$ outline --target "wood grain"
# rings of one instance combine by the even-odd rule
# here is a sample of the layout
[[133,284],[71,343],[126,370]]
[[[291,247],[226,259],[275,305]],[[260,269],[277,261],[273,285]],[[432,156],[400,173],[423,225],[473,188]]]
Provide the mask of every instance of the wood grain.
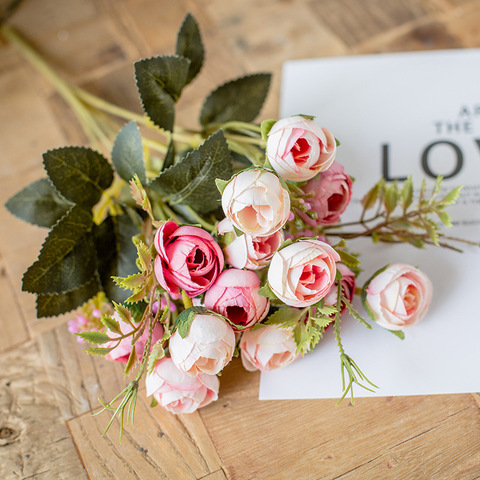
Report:
[[[352,408],[345,402],[336,408],[334,400],[258,402],[259,375],[245,372],[237,359],[222,374],[219,401],[192,415],[174,416],[158,408],[150,409],[142,391],[139,398],[135,429],[127,427],[122,444],[118,443],[118,422],[105,437],[101,436],[109,415],[91,416],[98,408],[98,398],[109,400],[125,386],[121,366],[85,355],[65,327],[70,315],[36,320],[34,297],[20,291],[22,273],[35,260],[47,230],[27,225],[0,208],[0,396],[0,479],[14,479],[202,479],[206,480],[247,479],[380,479],[471,480],[480,478],[480,394],[361,399]],[[25,0],[10,20],[39,49],[65,77],[95,94],[139,113],[141,108],[133,76],[133,62],[139,58],[174,53],[176,32],[187,11],[193,12],[200,25],[207,54],[205,64],[194,84],[185,89],[178,104],[177,123],[196,128],[203,99],[222,82],[251,72],[273,71],[272,90],[261,117],[277,117],[282,62],[299,58],[447,48],[480,47],[480,0],[362,0],[229,0],[81,0]],[[43,176],[41,153],[63,145],[86,145],[86,138],[62,98],[0,38],[0,203],[33,181]]]

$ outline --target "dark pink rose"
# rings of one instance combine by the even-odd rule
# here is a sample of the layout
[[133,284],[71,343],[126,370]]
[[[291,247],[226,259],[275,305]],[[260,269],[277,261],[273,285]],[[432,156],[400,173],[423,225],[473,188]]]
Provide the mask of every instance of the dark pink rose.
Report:
[[341,214],[345,211],[351,199],[352,191],[352,181],[349,176],[345,173],[344,167],[335,161],[327,171],[321,173],[320,178],[313,179],[308,182],[304,188],[304,192],[315,195],[307,200],[312,210],[317,214],[317,220],[312,219],[302,212],[298,212],[305,222],[311,226],[322,225],[331,225],[338,222]]
[[[337,269],[343,276],[341,280],[342,287],[343,293],[349,302],[352,302],[355,293],[356,283],[355,278],[355,274],[345,264],[341,263],[336,263]],[[338,284],[336,280],[324,300],[325,304],[332,305],[332,306],[336,305]],[[346,309],[346,305],[342,303],[340,315],[343,315]]]
[[194,297],[206,291],[214,282],[224,266],[224,257],[221,249],[210,234],[201,228],[189,226],[178,227],[174,221],[166,221],[158,230],[155,235],[154,244],[158,254],[155,260],[155,273],[160,285],[171,294],[176,295],[180,293],[180,289],[185,290],[188,296]]
[[260,288],[260,279],[257,273],[246,270],[230,269],[224,271],[217,279],[210,289],[206,292],[204,302],[206,308],[214,311],[222,315],[240,327],[246,327],[251,328],[256,323],[262,320],[268,312],[269,306],[269,300],[258,293]]

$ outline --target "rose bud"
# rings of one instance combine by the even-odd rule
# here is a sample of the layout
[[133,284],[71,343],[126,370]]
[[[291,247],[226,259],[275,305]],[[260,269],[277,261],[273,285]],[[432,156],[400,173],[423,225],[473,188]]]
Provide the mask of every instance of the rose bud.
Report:
[[226,185],[222,195],[222,207],[226,216],[236,228],[249,235],[256,236],[268,236],[281,229],[286,222],[290,214],[290,199],[289,192],[284,188],[276,175],[264,170],[246,170],[233,177],[231,181]]
[[384,270],[374,276],[364,288],[366,294],[362,296],[366,310],[379,325],[390,330],[402,330],[418,322],[424,317],[432,298],[432,285],[428,277],[418,269],[408,265],[397,263],[389,266]]
[[344,172],[344,167],[336,162],[334,162],[329,169],[321,174],[320,178],[316,178],[309,181],[302,189],[308,194],[314,194],[308,200],[311,210],[316,213],[316,219],[312,218],[304,212],[298,212],[301,218],[308,224],[314,227],[317,225],[329,225],[336,224],[347,207],[351,199],[352,191],[352,181],[348,175]]
[[298,307],[303,307],[313,305],[327,295],[335,281],[336,269],[336,264],[340,259],[338,253],[327,243],[312,239],[300,240],[278,251],[274,256],[268,270],[268,283],[274,294],[287,305]]
[[153,395],[158,404],[170,412],[175,414],[186,413],[192,413],[196,410],[218,399],[219,382],[218,377],[214,375],[200,374],[196,377],[188,375],[178,369],[174,364],[171,358],[162,358],[156,365],[152,373],[146,377],[145,383],[147,396]]
[[296,182],[307,181],[330,167],[334,160],[336,152],[336,141],[330,131],[317,125],[314,121],[300,116],[293,116],[278,121],[273,126],[268,135],[266,147],[266,155],[273,169],[284,179]]
[[174,221],[166,221],[158,230],[155,235],[154,244],[158,254],[156,258],[154,267],[157,280],[163,288],[173,295],[178,295],[181,289],[185,290],[186,294],[191,297],[195,297],[208,289],[222,270],[224,265],[224,260],[222,251],[211,235],[201,228],[189,226],[178,227]]
[[[128,360],[133,347],[131,343],[133,336],[129,336],[122,339],[115,348],[105,355],[105,358],[112,361],[127,363]],[[141,361],[144,351],[145,346],[149,333],[147,324],[141,337],[136,341],[135,346],[137,360]],[[116,311],[112,316],[118,323],[122,334],[127,334],[133,331],[133,327],[128,323],[122,320]],[[154,327],[152,335],[151,345],[162,338],[164,330],[161,324],[157,322]],[[118,341],[114,339],[119,337],[119,334],[109,331],[108,335],[112,340],[102,345],[102,348],[110,348],[116,346]]]
[[[337,269],[342,275],[341,283],[342,287],[342,291],[347,300],[351,303],[353,299],[355,292],[356,282],[355,277],[355,273],[350,270],[345,264],[341,263],[337,263],[336,266]],[[337,295],[338,283],[336,280],[329,292],[324,298],[324,304],[335,306],[337,302]],[[346,308],[346,304],[342,303],[340,315],[344,315]]]
[[179,369],[188,374],[194,376],[200,373],[204,373],[212,375],[219,373],[232,358],[235,346],[235,337],[233,329],[224,319],[217,315],[213,314],[196,314],[192,322],[187,335],[183,339],[178,330],[176,330],[170,339],[169,344],[170,353],[173,361]]
[[232,240],[223,248],[226,263],[238,269],[246,268],[252,270],[258,270],[269,265],[271,259],[276,251],[283,242],[285,238],[283,230],[281,229],[268,236],[252,236],[245,234],[237,236],[231,223],[226,217],[217,226],[220,235],[228,234]]
[[240,341],[241,357],[244,368],[248,371],[253,371],[258,370],[263,371],[267,371],[283,367],[294,361],[298,356],[296,353],[296,345],[292,335],[291,329],[281,328],[269,325],[267,325],[257,330],[250,330],[243,333]]
[[210,289],[206,292],[204,302],[205,307],[218,313],[226,317],[233,323],[242,328],[250,328],[256,323],[262,320],[268,312],[269,306],[269,299],[258,294],[260,287],[260,279],[257,273],[251,271],[234,269],[230,269],[222,272]]

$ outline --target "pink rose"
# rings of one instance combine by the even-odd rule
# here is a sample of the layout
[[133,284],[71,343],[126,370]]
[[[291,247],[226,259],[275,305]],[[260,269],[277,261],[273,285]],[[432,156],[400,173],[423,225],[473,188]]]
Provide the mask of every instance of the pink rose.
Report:
[[201,228],[189,226],[178,227],[174,221],[166,221],[158,230],[155,235],[154,244],[158,254],[155,260],[155,273],[159,283],[164,288],[171,294],[176,295],[180,293],[179,289],[183,289],[191,297],[197,296],[207,290],[216,279],[218,275],[222,270],[224,265],[224,260],[222,251],[211,235]]
[[257,330],[250,330],[243,333],[240,341],[241,357],[243,365],[247,371],[253,371],[258,370],[263,371],[267,371],[283,367],[294,361],[298,356],[296,353],[296,345],[292,335],[291,329],[279,328],[271,325],[267,325]]
[[246,234],[254,236],[268,236],[281,229],[286,222],[290,214],[290,199],[289,192],[284,188],[276,175],[264,170],[246,170],[233,177],[231,181],[226,185],[222,195],[222,208],[227,218],[231,221],[233,225]]
[[[125,363],[127,362],[133,347],[131,343],[133,336],[129,336],[119,341],[121,342],[103,358],[110,360]],[[142,335],[135,344],[136,355],[138,361],[141,361],[143,355],[146,342],[148,338],[148,325],[147,325]],[[111,316],[118,321],[122,334],[127,334],[133,331],[133,327],[128,323],[122,320],[116,312]],[[157,322],[154,327],[152,335],[151,345],[162,338],[164,330],[161,324]],[[104,348],[110,348],[116,346],[118,341],[114,339],[120,336],[114,332],[109,331],[108,336],[113,340],[101,345]]]
[[286,304],[295,307],[304,307],[314,304],[327,295],[335,280],[336,270],[336,264],[340,259],[338,253],[328,244],[318,240],[310,239],[308,240],[300,240],[278,251],[274,256],[268,270],[268,283],[275,295]]
[[219,373],[232,358],[235,346],[235,337],[234,332],[230,325],[218,315],[210,314],[196,314],[190,327],[188,334],[183,339],[177,329],[170,339],[169,346],[171,357],[177,368],[190,375],[194,376],[200,373],[206,373],[212,375]]
[[230,269],[222,272],[210,289],[206,292],[204,302],[206,308],[214,311],[222,315],[240,327],[245,327],[250,328],[256,323],[262,320],[268,312],[269,306],[269,299],[258,294],[260,287],[260,279],[257,273],[246,270]]
[[230,236],[229,240],[231,240],[223,249],[227,263],[238,269],[246,268],[252,270],[258,270],[269,265],[271,259],[276,251],[283,242],[285,238],[283,230],[281,229],[268,236],[252,236],[245,234],[237,236],[231,223],[226,217],[218,225],[218,231],[220,235],[225,235]]
[[158,404],[170,412],[175,414],[186,413],[192,413],[196,410],[218,399],[219,382],[218,377],[214,375],[200,374],[196,377],[188,375],[178,369],[174,364],[171,358],[163,358],[157,364],[153,372],[147,376],[145,381],[147,397],[153,394]]
[[312,178],[320,172],[327,170],[333,162],[336,154],[336,142],[334,137],[328,129],[319,127],[314,121],[298,116],[293,116],[278,121],[273,126],[268,135],[266,147],[266,155],[273,169],[284,179],[297,182],[306,181]]
[[[345,264],[341,263],[337,263],[336,266],[337,270],[343,275],[341,281],[343,293],[349,302],[352,302],[355,293],[356,283],[355,277],[355,273],[350,270]],[[325,304],[335,306],[337,301],[337,290],[338,284],[336,280],[331,288],[329,292],[324,299]],[[346,309],[346,305],[343,302],[342,305],[340,315],[343,315]]]
[[423,318],[429,306],[432,296],[432,284],[426,275],[418,269],[408,265],[397,263],[389,266],[382,272],[373,277],[365,289],[366,296],[363,297],[365,308],[379,325],[390,330],[402,330],[416,323]]
[[306,223],[312,226],[321,225],[331,225],[338,222],[341,214],[345,211],[351,199],[352,191],[352,181],[348,175],[344,172],[344,167],[336,162],[334,162],[329,169],[321,174],[320,178],[311,179],[302,189],[307,193],[315,195],[307,200],[312,210],[317,214],[317,219],[312,219],[306,214],[299,211],[298,213]]

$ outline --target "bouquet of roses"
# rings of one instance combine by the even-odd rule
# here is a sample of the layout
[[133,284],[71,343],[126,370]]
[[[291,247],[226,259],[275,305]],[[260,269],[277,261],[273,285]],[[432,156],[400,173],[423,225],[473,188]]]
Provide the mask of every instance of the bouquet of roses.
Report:
[[[15,215],[34,224],[51,228],[37,259],[24,275],[23,290],[36,294],[38,316],[57,315],[81,307],[69,327],[90,354],[125,363],[125,376],[137,365],[137,374],[117,397],[103,406],[121,417],[133,418],[140,379],[145,376],[147,395],[153,395],[154,401],[173,413],[190,413],[218,398],[220,372],[238,354],[247,370],[266,371],[286,366],[315,347],[328,327],[333,329],[339,350],[344,398],[356,384],[368,389],[375,387],[346,352],[341,340],[340,322],[346,315],[372,328],[352,304],[355,293],[361,296],[366,313],[378,324],[403,338],[403,331],[423,318],[431,300],[432,284],[420,270],[405,264],[387,265],[360,288],[355,283],[361,266],[357,255],[349,251],[345,240],[368,235],[375,242],[407,242],[420,249],[427,243],[455,249],[451,239],[441,232],[438,221],[448,227],[451,219],[444,208],[457,200],[459,188],[440,198],[441,178],[428,195],[424,182],[416,199],[411,178],[401,186],[381,180],[362,198],[363,210],[358,222],[339,223],[352,195],[352,180],[335,158],[339,142],[311,116],[301,115],[254,124],[269,88],[270,75],[264,73],[244,76],[220,86],[207,97],[200,114],[200,131],[175,127],[175,105],[184,89],[202,68],[204,52],[197,22],[188,14],[179,32],[175,55],[141,60],[135,64],[137,85],[147,118],[110,104],[60,79],[14,30],[4,25],[1,32],[37,66],[41,64],[67,102],[72,106],[93,145],[111,151],[111,164],[99,151],[81,147],[66,147],[46,152],[43,157],[47,178],[35,182],[10,199],[6,206]],[[119,118],[134,120],[124,125],[110,145]]]

